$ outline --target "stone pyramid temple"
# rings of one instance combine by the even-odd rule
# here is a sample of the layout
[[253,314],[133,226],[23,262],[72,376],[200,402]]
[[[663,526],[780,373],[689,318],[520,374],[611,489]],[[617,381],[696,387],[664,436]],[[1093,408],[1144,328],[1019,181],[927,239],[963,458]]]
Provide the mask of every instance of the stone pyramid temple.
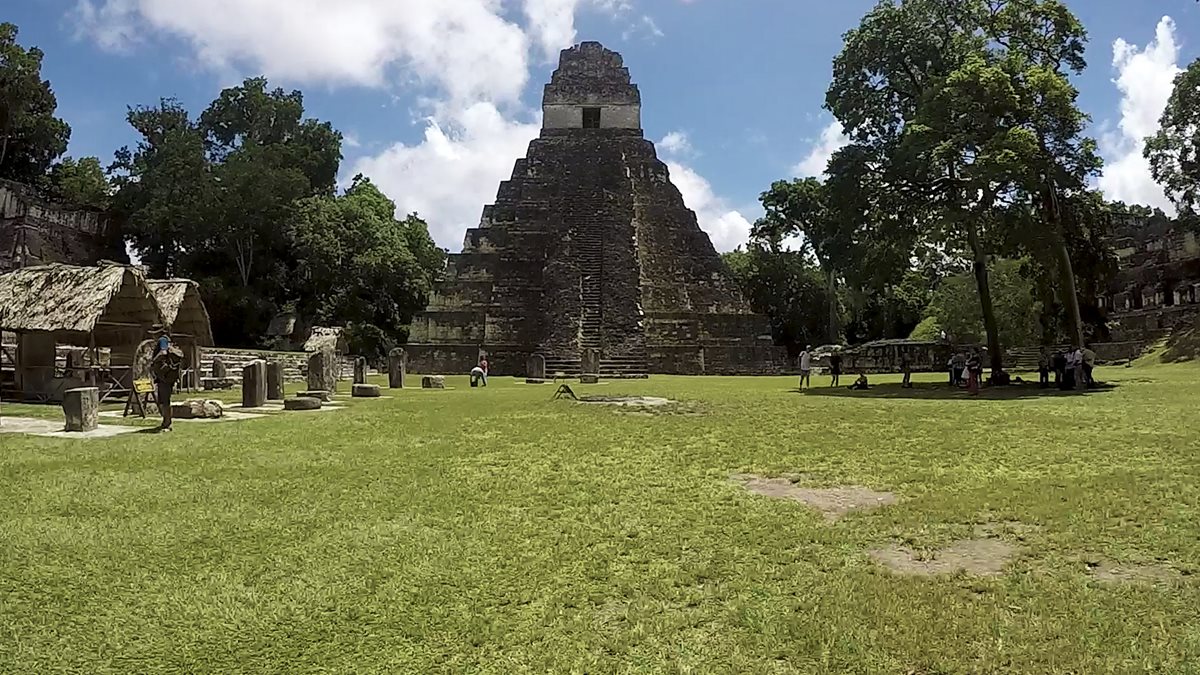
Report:
[[410,370],[425,373],[465,373],[486,353],[492,375],[525,375],[527,360],[536,353],[544,357],[547,373],[580,374],[582,359],[599,351],[601,376],[633,377],[651,374],[752,374],[780,372],[786,363],[786,350],[773,344],[766,318],[752,313],[706,233],[700,227],[641,128],[640,95],[620,55],[593,41],[562,51],[560,64],[544,91],[542,133],[530,143],[526,157],[517,160],[510,180],[501,182],[495,203],[484,208],[480,226],[467,230],[462,253],[451,255],[446,272],[426,311],[414,320],[407,347]]

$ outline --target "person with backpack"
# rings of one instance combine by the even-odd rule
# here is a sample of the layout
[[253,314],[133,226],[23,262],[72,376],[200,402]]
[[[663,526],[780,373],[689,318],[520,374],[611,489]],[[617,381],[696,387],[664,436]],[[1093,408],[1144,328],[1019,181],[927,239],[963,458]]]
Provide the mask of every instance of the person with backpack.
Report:
[[163,420],[157,430],[164,432],[172,431],[173,418],[171,407],[171,396],[181,374],[183,359],[182,352],[172,343],[168,332],[160,326],[155,326],[157,336],[150,363],[150,372],[155,385],[155,398]]

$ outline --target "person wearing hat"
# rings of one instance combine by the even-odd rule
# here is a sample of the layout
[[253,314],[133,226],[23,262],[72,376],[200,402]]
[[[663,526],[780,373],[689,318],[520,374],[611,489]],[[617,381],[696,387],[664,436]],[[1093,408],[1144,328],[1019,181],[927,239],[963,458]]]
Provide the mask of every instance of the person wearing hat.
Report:
[[151,359],[151,374],[155,384],[155,396],[162,418],[159,431],[170,431],[173,419],[171,407],[171,398],[173,390],[178,380],[182,358],[177,349],[173,350],[168,331],[161,325],[155,325],[151,332],[157,336]]

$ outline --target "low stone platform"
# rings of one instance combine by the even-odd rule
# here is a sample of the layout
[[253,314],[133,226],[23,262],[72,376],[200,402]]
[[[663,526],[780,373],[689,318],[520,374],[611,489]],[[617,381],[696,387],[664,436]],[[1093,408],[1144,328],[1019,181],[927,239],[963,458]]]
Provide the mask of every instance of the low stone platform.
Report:
[[372,384],[361,383],[352,385],[352,398],[381,398],[381,390],[380,386]]
[[309,398],[314,398],[324,403],[328,402],[333,399],[334,394],[324,390],[311,390],[309,391],[305,391],[297,392],[296,397]]
[[[0,433],[9,433],[24,434],[52,438],[79,439],[87,440],[112,437],[140,431],[138,427],[130,426],[102,425],[91,431],[83,432],[68,432],[64,430],[64,423],[45,419],[3,416],[0,420]],[[109,416],[102,412],[99,416],[104,417]]]

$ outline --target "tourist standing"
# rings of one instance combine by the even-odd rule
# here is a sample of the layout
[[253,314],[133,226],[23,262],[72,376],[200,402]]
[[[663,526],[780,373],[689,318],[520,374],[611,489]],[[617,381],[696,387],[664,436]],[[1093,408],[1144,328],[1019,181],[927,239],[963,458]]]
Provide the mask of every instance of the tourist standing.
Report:
[[952,363],[952,370],[954,377],[954,386],[962,386],[967,378],[965,372],[967,365],[967,358],[961,350],[954,355]]
[[1075,387],[1075,350],[1072,348],[1068,348],[1064,355],[1064,361],[1063,380],[1060,388],[1065,391],[1073,390]]
[[839,386],[840,376],[842,369],[842,357],[839,349],[835,349],[829,357],[831,381],[831,387],[835,387]]
[[1053,364],[1055,375],[1055,385],[1060,389],[1066,389],[1067,355],[1061,350],[1057,350],[1053,357]]
[[912,388],[911,379],[911,364],[907,354],[901,356],[901,370],[903,375],[902,384],[902,388]]
[[1089,345],[1085,344],[1082,353],[1085,387],[1090,388],[1095,385],[1093,373],[1096,361],[1096,355]]
[[977,350],[972,351],[966,362],[967,378],[967,388],[971,395],[978,395],[980,388],[980,379],[982,371],[982,362]]
[[811,382],[810,378],[811,372],[811,345],[807,345],[805,349],[801,352],[799,359],[800,365],[800,381],[799,388],[803,389],[806,384],[811,388]]
[[151,359],[150,367],[151,375],[155,385],[155,397],[162,419],[159,431],[171,431],[173,419],[171,401],[173,390],[179,378],[183,355],[174,349],[167,331],[156,326],[157,337]]
[[1084,348],[1080,347],[1075,347],[1075,351],[1070,354],[1070,358],[1075,366],[1075,389],[1087,389],[1087,378],[1084,372]]
[[478,367],[480,375],[481,386],[487,387],[488,370],[489,366],[486,356],[481,356]]
[[1049,373],[1051,365],[1051,359],[1049,354],[1047,348],[1043,346],[1040,351],[1038,364],[1039,382],[1041,388],[1047,388],[1049,385]]

